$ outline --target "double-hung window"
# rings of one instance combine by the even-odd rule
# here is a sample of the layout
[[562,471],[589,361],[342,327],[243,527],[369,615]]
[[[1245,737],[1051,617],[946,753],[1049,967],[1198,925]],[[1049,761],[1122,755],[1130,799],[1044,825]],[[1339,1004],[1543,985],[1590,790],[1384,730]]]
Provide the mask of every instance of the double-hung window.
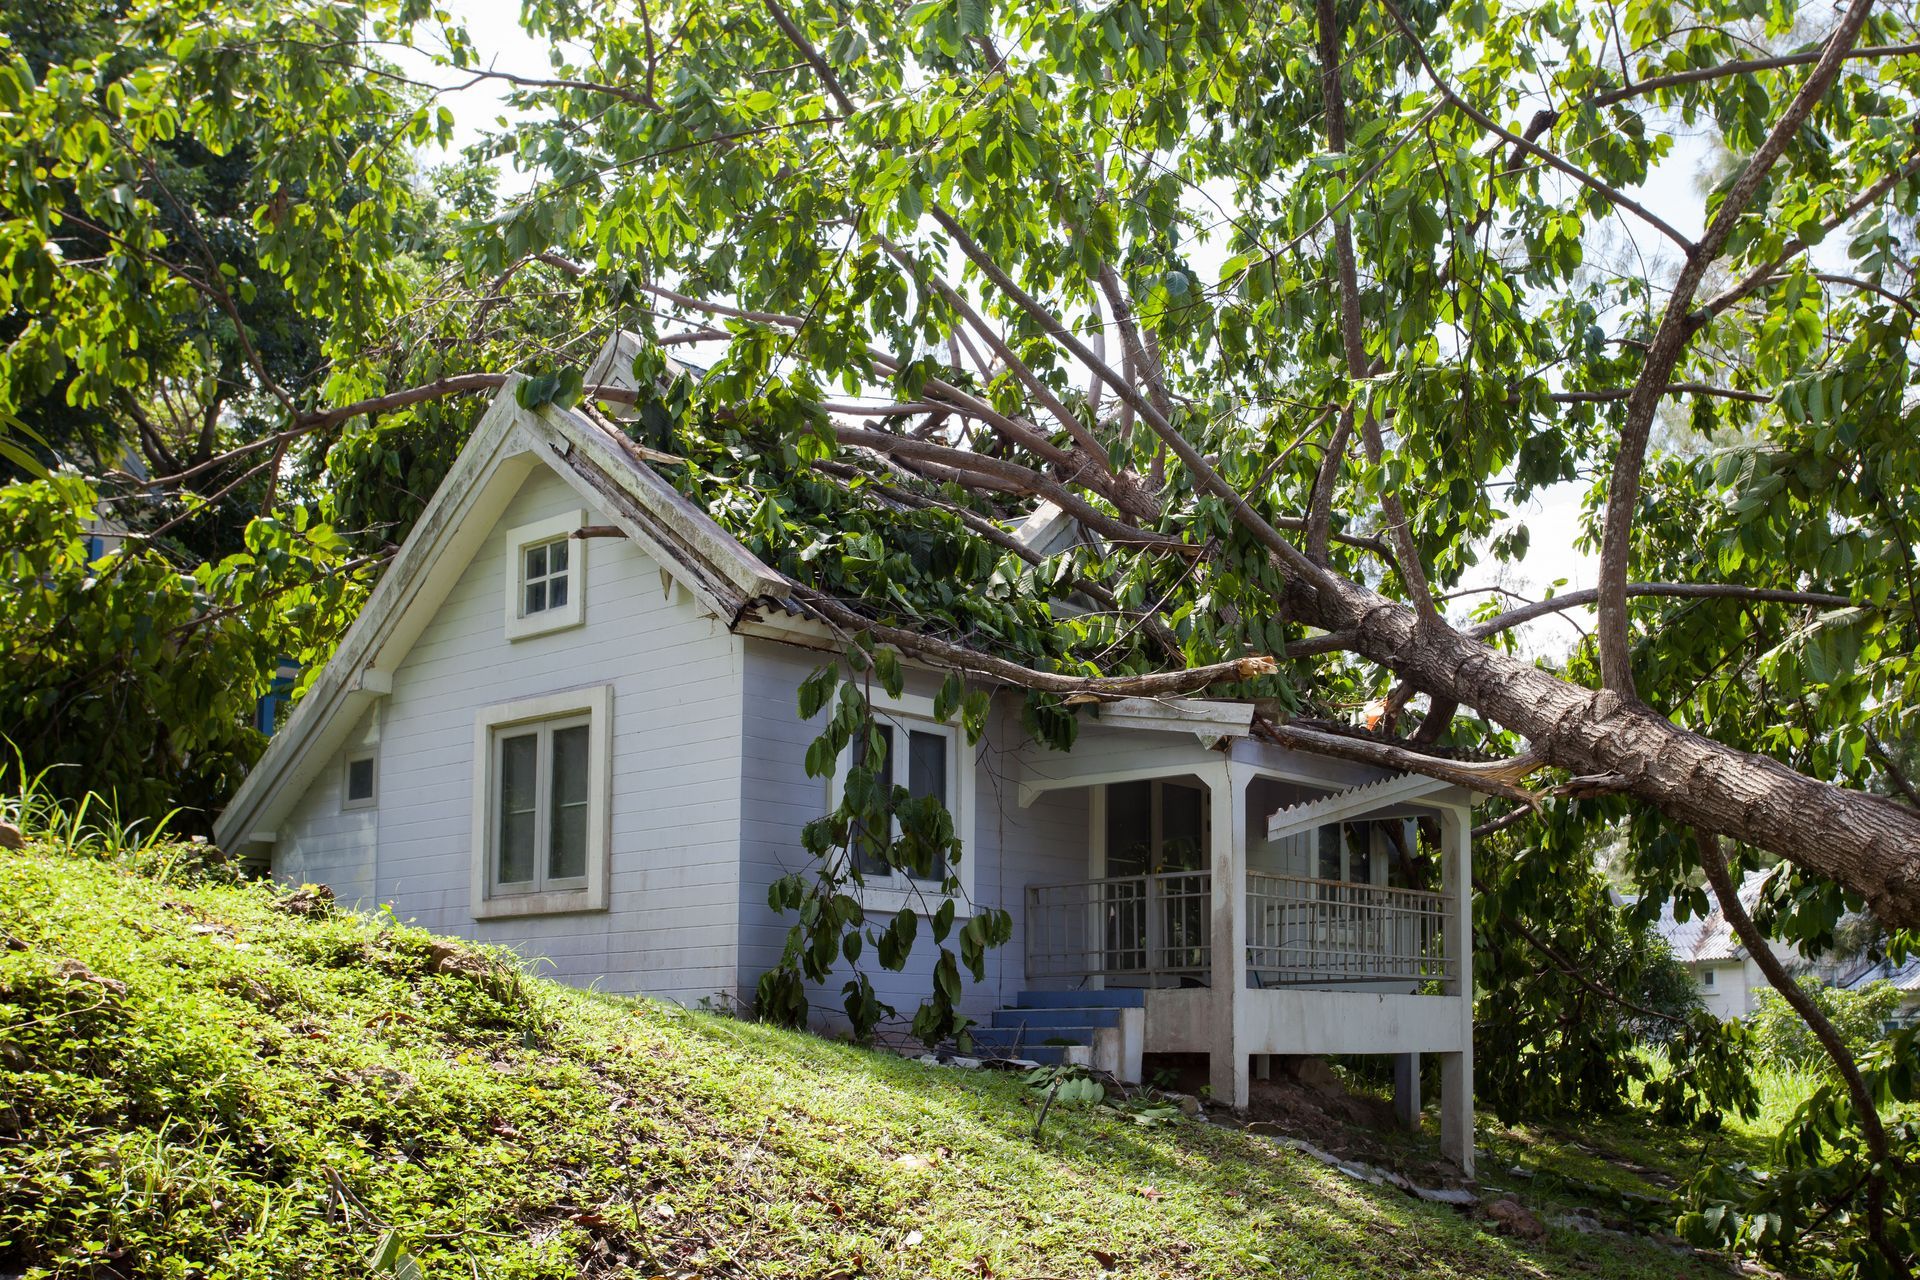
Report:
[[[948,811],[964,848],[972,832],[972,785],[962,736],[956,727],[933,720],[931,699],[906,698],[874,709],[875,724],[885,757],[876,764],[876,780],[888,796],[895,786],[904,786],[911,797],[933,797]],[[935,910],[944,898],[941,886],[948,872],[944,857],[921,873],[892,868],[882,854],[880,835],[855,829],[850,838],[850,854],[865,883],[859,891],[863,905],[875,910],[897,910],[906,905],[923,912]],[[837,807],[843,791],[847,770],[858,759],[863,759],[868,746],[862,735],[855,735],[834,777],[829,799]],[[962,887],[962,899],[956,904],[964,915],[968,911],[972,877],[971,860],[963,855],[957,868]],[[898,838],[900,827],[897,817],[892,817],[887,838]]]
[[587,846],[589,725],[584,716],[496,730],[494,753],[494,890],[500,894],[582,888],[585,884]]
[[505,590],[505,627],[508,638],[515,640],[576,626],[583,622],[587,541],[573,536],[585,525],[585,511],[570,511],[559,516],[515,528],[507,532],[504,570]]
[[609,691],[603,687],[527,700],[482,711],[477,727],[474,819],[476,832],[475,913],[478,917],[602,909],[606,904]]

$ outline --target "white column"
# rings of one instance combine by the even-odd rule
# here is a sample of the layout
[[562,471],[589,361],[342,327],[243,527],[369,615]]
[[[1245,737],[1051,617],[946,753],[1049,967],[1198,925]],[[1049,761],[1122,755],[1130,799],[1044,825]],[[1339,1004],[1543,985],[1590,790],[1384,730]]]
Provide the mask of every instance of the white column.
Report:
[[1210,1051],[1210,1082],[1214,1098],[1241,1109],[1248,1105],[1250,1094],[1249,1056],[1245,1048],[1246,950],[1245,805],[1243,795],[1248,777],[1243,767],[1225,761],[1207,775],[1210,793],[1212,858],[1211,998],[1214,1010],[1212,1043]]
[[1470,808],[1449,806],[1441,810],[1443,887],[1451,899],[1452,918],[1447,922],[1446,946],[1456,973],[1449,992],[1457,1001],[1461,1051],[1441,1055],[1441,1150],[1471,1178],[1474,1164],[1472,917]]
[[[1107,838],[1107,791],[1104,783],[1087,787],[1089,822],[1089,878],[1097,881],[1106,878]],[[1088,952],[1086,963],[1091,967],[1104,968],[1106,946],[1105,901],[1101,894],[1105,891],[1096,889],[1092,893],[1086,909],[1084,924]],[[1103,974],[1092,977],[1086,984],[1090,989],[1105,989],[1106,978]]]

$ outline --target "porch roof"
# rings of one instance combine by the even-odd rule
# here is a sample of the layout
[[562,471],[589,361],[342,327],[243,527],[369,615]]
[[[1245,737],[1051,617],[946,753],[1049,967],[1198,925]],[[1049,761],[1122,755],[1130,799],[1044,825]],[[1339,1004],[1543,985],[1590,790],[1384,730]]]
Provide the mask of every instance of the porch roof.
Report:
[[1125,698],[1101,704],[1097,709],[1098,723],[1117,728],[1169,732],[1192,732],[1205,742],[1222,738],[1243,736],[1249,732],[1255,707],[1251,702],[1186,698]]
[[1428,800],[1456,789],[1452,783],[1422,775],[1409,773],[1391,776],[1278,810],[1268,817],[1267,838],[1272,840],[1388,807]]

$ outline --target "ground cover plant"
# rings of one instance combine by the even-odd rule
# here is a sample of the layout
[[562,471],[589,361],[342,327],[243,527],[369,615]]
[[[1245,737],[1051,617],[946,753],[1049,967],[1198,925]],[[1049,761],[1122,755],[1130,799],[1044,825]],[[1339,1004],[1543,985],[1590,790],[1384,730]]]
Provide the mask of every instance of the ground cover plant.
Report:
[[203,866],[207,848],[152,842],[109,859],[73,825],[0,863],[0,1268],[40,1275],[159,1277],[273,1275],[571,1276],[585,1274],[741,1276],[1653,1276],[1718,1274],[1716,1264],[1657,1246],[1556,1230],[1539,1244],[1501,1237],[1453,1210],[1359,1183],[1261,1137],[1185,1120],[1058,1105],[1035,1140],[1036,1093],[1019,1076],[946,1070],[774,1028],[577,990],[527,976],[507,956],[429,935],[392,918],[333,911],[322,895],[241,883]]

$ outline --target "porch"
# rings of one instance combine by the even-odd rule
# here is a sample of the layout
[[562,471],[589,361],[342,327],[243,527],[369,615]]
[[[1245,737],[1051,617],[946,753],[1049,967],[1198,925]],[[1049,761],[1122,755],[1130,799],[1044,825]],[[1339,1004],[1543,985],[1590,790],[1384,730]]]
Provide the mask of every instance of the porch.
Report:
[[1417,1123],[1420,1054],[1440,1055],[1442,1146],[1462,1167],[1472,1167],[1470,795],[1433,779],[1352,769],[1236,737],[1195,730],[1193,736],[1116,731],[1040,762],[1049,774],[1022,784],[1023,805],[1049,794],[1054,806],[1084,794],[1088,847],[1086,876],[1029,881],[1019,897],[1025,991],[1073,998],[1074,1006],[1145,1009],[1136,1042],[1144,1053],[1207,1054],[1214,1096],[1243,1107],[1269,1055],[1377,1054],[1394,1057],[1401,1114]]
[[[1443,892],[1248,871],[1242,896],[1246,915],[1241,975],[1247,988],[1355,988],[1412,993],[1453,980],[1455,970],[1445,942],[1455,899]],[[1214,982],[1213,877],[1208,871],[1176,871],[1028,886],[1026,904],[1025,972],[1029,983],[1072,989],[1138,987],[1157,990],[1210,988]]]

